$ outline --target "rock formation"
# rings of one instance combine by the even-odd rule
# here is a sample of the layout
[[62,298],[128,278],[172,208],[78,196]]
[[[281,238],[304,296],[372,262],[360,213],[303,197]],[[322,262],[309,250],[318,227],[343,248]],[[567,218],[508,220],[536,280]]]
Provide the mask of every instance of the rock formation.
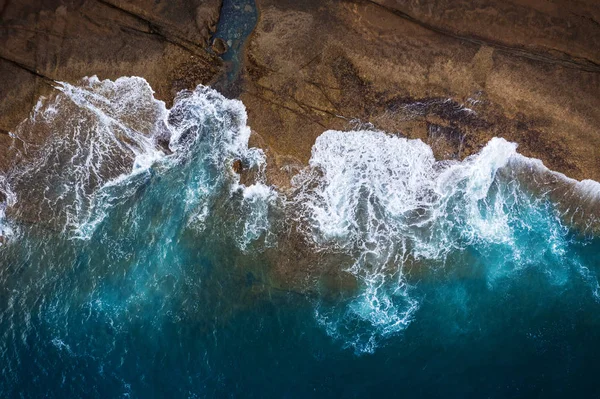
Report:
[[575,178],[600,179],[600,135],[597,130],[600,119],[600,51],[600,7],[593,1],[569,2],[520,1],[508,2],[491,0],[469,1],[305,1],[292,3],[278,0],[259,0],[260,20],[247,48],[247,78],[241,98],[249,109],[249,121],[274,153],[295,157],[299,164],[307,162],[314,139],[326,128],[347,129],[358,125],[373,127],[429,141],[439,158],[463,157],[476,151],[494,135],[519,143],[519,152],[543,160],[547,166]]
[[168,102],[182,89],[210,83],[220,70],[221,60],[206,50],[207,43],[218,19],[221,0],[194,0],[182,2],[143,0],[128,1],[112,0],[49,0],[37,2],[2,0],[0,4],[0,152],[0,169],[6,169],[12,162],[5,152],[11,141],[7,133],[26,117],[40,96],[53,93],[53,81],[77,82],[84,76],[98,75],[102,79],[115,79],[121,76],[141,75],[150,82],[158,97]]
[[[283,186],[287,184],[289,173],[307,162],[314,139],[326,129],[374,128],[428,141],[439,158],[461,158],[479,150],[493,135],[519,143],[521,153],[542,159],[547,166],[577,179],[592,178],[600,181],[600,7],[594,0],[558,0],[551,3],[543,0],[411,1],[385,0],[324,1],[320,0],[257,0],[260,21],[246,44],[241,80],[224,84],[234,86],[247,107],[255,141],[268,151],[271,181]],[[220,58],[208,48],[220,12],[220,0],[165,1],[141,0],[47,0],[40,2],[2,0],[0,4],[0,152],[13,140],[7,135],[28,113],[40,96],[52,93],[52,80],[73,82],[84,76],[96,74],[102,79],[134,74],[147,78],[159,97],[168,102],[178,90],[217,81],[222,70]],[[6,169],[11,162],[9,156],[0,156],[0,169]]]

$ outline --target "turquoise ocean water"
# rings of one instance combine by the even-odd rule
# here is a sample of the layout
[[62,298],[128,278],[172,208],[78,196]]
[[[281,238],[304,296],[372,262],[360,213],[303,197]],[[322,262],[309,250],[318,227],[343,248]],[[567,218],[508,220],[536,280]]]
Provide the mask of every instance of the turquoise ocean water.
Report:
[[[79,85],[59,84],[60,94],[40,101],[28,120],[13,132],[16,166],[0,179],[3,200],[0,214],[0,397],[117,398],[284,397],[596,397],[600,395],[596,364],[600,355],[598,200],[600,187],[595,181],[578,182],[548,170],[539,161],[520,156],[515,145],[498,137],[465,161],[436,161],[426,143],[379,131],[324,132],[315,143],[310,163],[293,178],[291,188],[270,187],[264,178],[267,161],[261,149],[247,147],[250,133],[243,104],[206,87],[180,93],[171,109],[153,98],[151,87],[141,78],[122,78],[114,82],[88,78]],[[239,159],[245,168],[241,179],[230,166]],[[40,131],[49,133],[46,142],[32,144]]]

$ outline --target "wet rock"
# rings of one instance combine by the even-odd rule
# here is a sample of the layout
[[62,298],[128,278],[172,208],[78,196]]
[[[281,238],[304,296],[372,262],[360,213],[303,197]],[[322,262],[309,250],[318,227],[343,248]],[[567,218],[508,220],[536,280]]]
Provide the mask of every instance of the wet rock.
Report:
[[232,165],[232,169],[235,173],[240,174],[242,173],[244,169],[242,161],[240,159],[236,159],[233,163]]
[[[177,91],[187,88],[193,89],[199,84],[208,84],[222,69],[222,60],[205,50],[211,31],[218,19],[222,0],[192,0],[184,2],[175,2],[164,0],[132,0],[127,2],[114,0],[82,1],[49,0],[41,2],[25,0],[19,1],[0,2],[0,94],[0,131],[10,131],[26,118],[41,95],[48,96],[52,94],[55,80],[75,83],[83,77],[96,74],[102,79],[114,79],[124,76],[142,76],[150,83],[158,98],[169,104]],[[7,150],[12,142],[10,137],[0,134],[0,170],[6,170],[10,157]]]
[[157,144],[160,149],[166,154],[168,155],[172,154],[172,152],[170,148],[170,142],[169,138],[165,137],[159,137],[157,140]]
[[[461,158],[478,150],[490,137],[501,136],[520,144],[519,152],[542,159],[549,167],[578,179],[589,178],[600,180],[598,124],[600,120],[600,52],[600,7],[595,0],[568,1],[518,0],[507,2],[499,0],[412,2],[393,0],[373,0],[361,2],[256,0],[259,21],[247,44],[238,93],[249,111],[249,124],[264,137],[264,144],[280,157],[290,157],[305,165],[315,138],[327,129],[349,129],[353,119],[390,132],[401,132],[409,138],[429,139],[431,124],[462,131]],[[10,131],[27,116],[40,95],[49,95],[54,80],[75,81],[92,72],[111,80],[124,75],[141,75],[149,81],[159,99],[169,102],[176,92],[200,84],[211,84],[222,70],[222,62],[217,55],[225,53],[229,47],[220,37],[214,40],[211,51],[205,50],[219,17],[222,0],[191,0],[185,3],[155,0],[68,2],[64,0],[0,2],[0,130]],[[0,171],[11,163],[4,150],[13,144],[13,138],[0,133]],[[269,162],[273,176],[276,162]],[[455,156],[456,151],[442,151]]]
[[[577,2],[558,0],[551,5],[542,0],[518,0],[506,2],[500,0],[413,2],[394,0],[374,0],[362,2],[342,2],[258,0],[259,21],[246,49],[245,72],[241,97],[248,110],[249,123],[263,138],[272,153],[297,158],[303,165],[308,162],[314,140],[327,129],[345,130],[370,124],[375,128],[426,141],[435,141],[442,158],[462,158],[478,151],[492,137],[499,136],[518,143],[520,153],[542,159],[547,166],[575,178],[600,180],[599,148],[600,92],[598,47],[600,32],[600,6],[593,0]],[[279,172],[270,157],[267,168],[268,178],[275,182]],[[434,125],[445,128],[432,133],[430,127]]]
[[465,137],[463,132],[451,126],[443,126],[431,123],[427,123],[428,129],[428,138],[427,143],[432,149],[436,159],[460,159],[461,151]]
[[213,41],[211,48],[218,55],[222,55],[227,52],[228,48],[228,44],[221,38],[215,38]]

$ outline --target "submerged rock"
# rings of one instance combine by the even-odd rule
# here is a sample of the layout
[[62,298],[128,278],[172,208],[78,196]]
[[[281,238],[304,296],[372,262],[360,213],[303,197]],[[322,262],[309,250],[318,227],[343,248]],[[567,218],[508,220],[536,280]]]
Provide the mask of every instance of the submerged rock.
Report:
[[221,38],[214,38],[213,42],[211,47],[214,52],[219,55],[225,54],[228,50],[228,46],[226,42]]

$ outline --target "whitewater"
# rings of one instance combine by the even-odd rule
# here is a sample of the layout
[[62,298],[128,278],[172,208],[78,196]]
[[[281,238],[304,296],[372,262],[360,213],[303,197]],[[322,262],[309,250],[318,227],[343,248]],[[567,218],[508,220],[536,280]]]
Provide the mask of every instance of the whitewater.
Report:
[[[600,292],[598,278],[600,255],[600,183],[591,180],[577,181],[546,168],[541,161],[520,155],[516,144],[494,137],[480,152],[461,160],[437,160],[427,143],[376,130],[324,131],[314,143],[309,164],[292,178],[289,187],[271,186],[267,178],[268,161],[262,149],[249,147],[251,132],[244,105],[204,86],[178,93],[171,108],[153,97],[153,90],[143,78],[125,77],[112,81],[91,77],[75,85],[57,81],[57,93],[40,100],[27,119],[12,132],[14,166],[0,177],[0,364],[0,391],[7,397],[65,397],[151,397],[158,382],[176,397],[271,395],[282,390],[260,391],[249,388],[276,373],[283,385],[307,367],[305,377],[326,396],[339,391],[319,379],[330,366],[322,357],[355,362],[369,362],[381,355],[398,360],[402,371],[409,355],[418,364],[419,353],[441,352],[436,370],[447,369],[463,344],[497,359],[520,353],[524,360],[511,373],[518,375],[549,353],[566,355],[577,370],[587,365],[580,344],[596,350]],[[564,378],[572,387],[582,374],[564,371],[565,362],[547,362],[546,378]],[[252,363],[265,356],[263,377],[251,377]],[[500,384],[491,377],[472,389],[481,394]],[[480,360],[473,353],[463,362],[467,371],[477,368]],[[310,392],[290,389],[289,396],[305,396]],[[490,342],[504,343],[494,355]],[[532,385],[514,383],[525,392]],[[372,373],[386,374],[376,365]]]

